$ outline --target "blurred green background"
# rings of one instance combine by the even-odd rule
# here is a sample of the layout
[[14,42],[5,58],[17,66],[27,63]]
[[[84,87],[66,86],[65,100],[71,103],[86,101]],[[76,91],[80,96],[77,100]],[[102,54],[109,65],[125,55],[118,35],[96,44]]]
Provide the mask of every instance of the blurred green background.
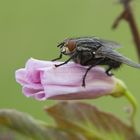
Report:
[[[126,22],[122,22],[117,30],[112,30],[111,26],[114,20],[119,14],[122,10],[122,7],[114,0],[108,0],[106,1],[100,0],[40,0],[1,0],[0,3],[0,92],[0,108],[14,108],[19,110],[25,112],[29,113],[35,117],[46,121],[50,124],[51,120],[46,114],[43,110],[44,106],[48,106],[52,104],[57,101],[48,101],[40,102],[30,98],[27,98],[22,94],[20,85],[17,84],[15,80],[15,70],[19,68],[24,67],[26,61],[31,57],[38,59],[49,60],[53,59],[59,54],[56,46],[59,42],[68,37],[89,36],[96,36],[118,42],[124,46],[120,51],[125,55],[129,57],[135,61],[137,61],[137,58],[130,30]],[[140,96],[140,71],[138,70],[124,65],[122,68],[115,72],[114,72],[116,76],[124,81],[139,102]],[[99,106],[102,110],[113,112],[118,116],[123,119],[128,119],[126,114],[122,108],[128,105],[127,99],[122,98],[116,99],[109,97],[104,97],[97,100],[87,100],[85,101]],[[132,5],[134,12],[138,25],[140,24],[140,2],[135,0]],[[140,113],[138,112],[136,120],[137,128],[140,128]]]

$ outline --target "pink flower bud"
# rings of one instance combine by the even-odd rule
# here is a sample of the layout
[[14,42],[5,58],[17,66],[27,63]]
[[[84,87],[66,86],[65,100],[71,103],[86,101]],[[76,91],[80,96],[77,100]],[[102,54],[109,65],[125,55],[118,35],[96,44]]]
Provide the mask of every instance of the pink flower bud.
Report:
[[118,81],[115,77],[111,77],[106,75],[105,70],[101,67],[98,66],[91,69],[88,74],[86,78],[86,87],[82,87],[82,79],[87,67],[84,67],[78,64],[72,63],[74,62],[69,62],[69,63],[59,67],[56,67],[53,65],[61,63],[60,62],[42,61],[30,58],[27,62],[25,68],[20,69],[16,71],[16,81],[20,84],[22,85],[22,90],[25,96],[29,97],[33,97],[38,100],[54,99],[63,100],[85,99],[91,99],[106,95],[114,94],[118,89],[116,90],[117,81]]

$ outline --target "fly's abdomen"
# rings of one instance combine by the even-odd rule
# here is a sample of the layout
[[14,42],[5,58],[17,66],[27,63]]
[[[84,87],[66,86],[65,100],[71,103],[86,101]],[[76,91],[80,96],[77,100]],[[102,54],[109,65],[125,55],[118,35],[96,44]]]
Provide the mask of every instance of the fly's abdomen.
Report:
[[109,58],[105,58],[101,63],[101,65],[107,65],[115,69],[119,68],[120,67],[122,63],[118,61],[113,60]]

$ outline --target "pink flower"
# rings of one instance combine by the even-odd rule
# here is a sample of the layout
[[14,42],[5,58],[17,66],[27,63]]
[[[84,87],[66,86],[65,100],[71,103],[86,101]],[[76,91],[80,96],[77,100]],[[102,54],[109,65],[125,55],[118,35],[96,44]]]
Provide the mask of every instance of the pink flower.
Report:
[[119,89],[116,89],[118,82],[118,80],[114,77],[110,77],[105,74],[105,70],[101,67],[97,66],[90,70],[86,78],[86,87],[82,87],[82,82],[83,76],[86,70],[86,67],[70,62],[68,64],[58,67],[56,67],[53,65],[61,63],[59,62],[44,61],[33,59],[32,58],[27,61],[25,68],[20,69],[16,71],[16,81],[22,86],[22,90],[25,96],[29,97],[33,97],[38,100],[55,99],[65,100],[80,99],[91,99],[106,95],[114,94]]

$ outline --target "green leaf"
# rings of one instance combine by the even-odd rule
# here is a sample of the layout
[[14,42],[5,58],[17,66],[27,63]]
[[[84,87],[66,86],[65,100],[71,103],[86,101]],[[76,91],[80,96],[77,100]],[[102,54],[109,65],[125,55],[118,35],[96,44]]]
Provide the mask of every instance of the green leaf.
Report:
[[59,128],[67,129],[73,131],[77,131],[81,133],[87,137],[88,139],[95,140],[140,140],[140,138],[132,127],[126,124],[125,124],[120,120],[114,116],[112,114],[103,112],[99,110],[95,107],[88,104],[83,103],[69,102],[61,102],[54,106],[47,109],[46,110],[55,120]]
[[0,111],[0,126],[3,126],[10,129],[15,131],[28,137],[32,140],[87,140],[81,134],[69,132],[64,130],[49,126],[48,126],[42,122],[39,121],[24,113],[16,111],[17,110],[3,109],[1,110]]

